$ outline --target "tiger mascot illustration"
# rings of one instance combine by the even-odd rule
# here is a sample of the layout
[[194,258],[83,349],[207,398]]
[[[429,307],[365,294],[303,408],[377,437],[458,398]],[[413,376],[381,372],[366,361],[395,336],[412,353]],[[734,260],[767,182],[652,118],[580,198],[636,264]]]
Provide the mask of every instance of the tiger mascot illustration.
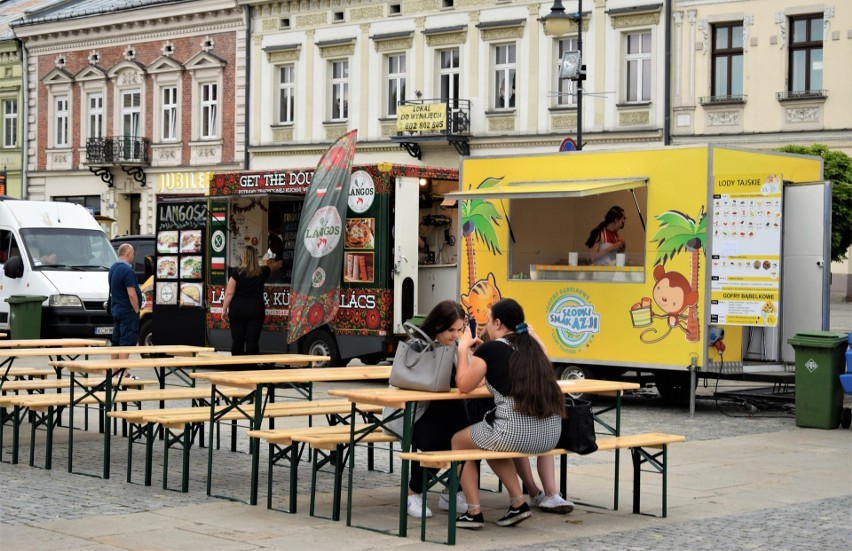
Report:
[[470,288],[469,294],[461,296],[461,302],[467,310],[470,317],[476,321],[477,327],[477,336],[481,337],[484,334],[489,312],[492,305],[501,299],[501,295],[496,283],[493,273],[489,273],[486,278],[478,281]]

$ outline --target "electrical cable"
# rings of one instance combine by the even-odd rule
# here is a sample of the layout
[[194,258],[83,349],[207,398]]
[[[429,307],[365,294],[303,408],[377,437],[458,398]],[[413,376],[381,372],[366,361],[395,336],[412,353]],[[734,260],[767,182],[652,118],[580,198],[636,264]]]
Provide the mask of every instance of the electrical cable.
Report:
[[[720,367],[715,381],[713,399],[718,411],[727,417],[738,418],[758,418],[762,419],[773,418],[789,418],[791,414],[795,412],[794,406],[791,411],[789,406],[780,408],[787,410],[787,415],[754,415],[761,410],[755,403],[747,400],[742,400],[740,404],[729,399],[728,401],[731,405],[747,407],[749,413],[745,415],[739,415],[731,414],[723,410],[720,401],[718,394],[718,387],[721,377],[722,367],[724,363],[724,354],[722,350],[719,350],[720,360]],[[765,409],[770,409],[770,404],[762,400],[760,403]]]

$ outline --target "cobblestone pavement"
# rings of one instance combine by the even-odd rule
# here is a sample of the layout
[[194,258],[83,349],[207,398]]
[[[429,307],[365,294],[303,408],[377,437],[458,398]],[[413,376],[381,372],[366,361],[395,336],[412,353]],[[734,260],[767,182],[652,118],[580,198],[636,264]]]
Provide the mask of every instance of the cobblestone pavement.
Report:
[[548,551],[585,549],[599,551],[746,551],[830,551],[848,550],[852,537],[849,519],[852,512],[852,495],[836,498],[800,503],[793,507],[774,507],[751,513],[725,516],[633,530],[621,533],[617,532],[597,537],[573,539],[569,542],[551,542],[527,546],[505,547],[504,551]]
[[[676,473],[670,479],[668,519],[649,519],[629,514],[629,454],[622,456],[622,508],[616,512],[580,507],[569,516],[537,515],[518,529],[502,530],[490,524],[480,533],[461,532],[459,545],[471,549],[552,550],[584,549],[605,551],[726,550],[848,550],[852,535],[852,431],[822,431],[797,429],[791,405],[755,399],[748,403],[729,398],[715,399],[715,380],[700,383],[694,417],[685,408],[665,405],[651,387],[624,397],[621,429],[626,433],[661,431],[687,435],[687,444],[671,448]],[[307,516],[310,465],[303,461],[299,478],[300,513],[294,516],[274,512],[270,521],[266,509],[267,449],[262,450],[258,507],[252,508],[205,495],[207,449],[192,449],[189,493],[175,491],[180,485],[180,450],[172,450],[169,457],[169,490],[162,489],[163,451],[160,440],[154,446],[153,487],[126,483],[127,439],[113,437],[110,481],[66,472],[66,429],[57,429],[52,471],[29,467],[29,425],[23,425],[19,465],[10,465],[11,430],[4,430],[0,472],[0,549],[60,549],[69,532],[91,530],[91,522],[110,523],[110,518],[136,522],[165,517],[179,523],[189,520],[190,529],[221,537],[203,545],[207,551],[292,547],[300,542],[318,549],[336,548],[343,537],[351,549],[381,549],[422,546],[413,535],[406,540],[359,531],[333,531],[334,542],[322,539],[329,522]],[[242,430],[237,440],[238,454],[228,450],[228,432],[223,430],[221,449],[214,449],[214,493],[242,500],[249,496],[247,441]],[[378,503],[376,518],[393,514],[396,489],[386,473],[366,470],[366,453],[356,454],[355,486],[360,500]],[[749,468],[786,473],[791,467],[775,461],[785,441],[806,459],[798,458],[804,481],[788,490],[782,481],[777,488],[748,486]],[[218,529],[205,519],[211,508],[261,526],[264,534],[286,533],[279,540],[234,542],[234,535],[210,534]],[[99,474],[102,460],[102,436],[92,430],[75,432],[74,469]],[[196,549],[200,544],[139,542],[76,535],[68,549]],[[601,454],[569,459],[569,473],[580,473],[580,493],[592,491],[613,461],[612,454]],[[852,329],[852,305],[832,305],[832,330]],[[771,453],[756,449],[740,463],[732,463],[718,448],[737,456],[751,439],[774,443]],[[328,514],[331,473],[322,473],[318,479],[320,513]],[[276,507],[284,507],[288,469],[279,466],[275,475]],[[495,520],[506,496],[482,494],[487,518]],[[718,391],[735,392],[756,387],[767,387],[767,383],[721,380]],[[132,480],[143,480],[143,447],[134,447]],[[805,472],[832,460],[840,486],[827,479],[834,475]],[[722,475],[732,477],[731,485],[743,484],[744,490],[719,490],[725,483],[711,484]],[[34,455],[36,466],[44,463],[43,433],[39,433]],[[376,452],[377,467],[386,471],[390,461],[387,453]],[[593,401],[598,409],[614,405],[613,400],[599,397]],[[333,384],[316,386],[314,395],[320,399]],[[495,485],[495,477],[483,472],[484,486]],[[368,383],[336,383],[342,387]],[[694,475],[695,485],[683,483]],[[443,521],[436,510],[439,531]],[[694,465],[684,465],[689,454]],[[143,378],[152,378],[152,373],[141,372]]]

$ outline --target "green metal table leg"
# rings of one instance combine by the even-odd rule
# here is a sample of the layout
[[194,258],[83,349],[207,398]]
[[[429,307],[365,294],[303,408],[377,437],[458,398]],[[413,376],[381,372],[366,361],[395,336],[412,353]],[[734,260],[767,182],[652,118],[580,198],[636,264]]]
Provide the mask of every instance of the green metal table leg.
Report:
[[153,423],[147,423],[145,428],[146,438],[145,464],[144,481],[144,486],[151,486],[152,482],[152,460],[154,440],[154,427]]
[[667,445],[663,443],[662,450],[662,454],[663,459],[662,466],[662,518],[667,518]]
[[[348,479],[348,486],[346,511],[346,525],[351,526],[353,490],[354,455],[350,454],[349,460]],[[357,407],[355,402],[352,402],[351,406],[350,425],[350,446],[353,446],[355,442],[355,421],[357,413]]]
[[[106,374],[105,387],[105,402],[102,414],[105,428],[104,433],[104,452],[103,479],[109,479],[110,475],[110,457],[111,435],[112,433],[110,419],[107,414],[112,411],[113,406],[112,369],[108,369]],[[72,380],[72,389],[75,383]]]
[[[75,372],[71,371],[71,377],[69,392],[69,404],[68,441],[68,452],[67,469],[69,473],[73,472],[73,445],[74,435],[75,385]],[[111,374],[111,370],[108,370],[108,374]]]
[[[615,452],[614,479],[614,501],[613,510],[618,510],[619,492],[620,453],[620,449],[616,449]],[[616,437],[620,436],[621,412],[621,407],[622,391],[616,391],[616,412],[615,435]]]
[[207,495],[210,496],[212,492],[212,471],[213,451],[215,416],[215,407],[217,402],[216,395],[216,384],[211,384],[210,416],[208,430],[209,431],[208,442],[208,458],[207,481]]
[[[399,523],[399,537],[407,537],[407,507],[408,481],[410,469],[410,462],[407,460],[401,460],[400,484]],[[401,451],[405,453],[409,452],[411,448],[414,402],[406,402],[404,416],[404,427]]]
[[182,488],[183,493],[188,493],[190,461],[190,455],[192,439],[192,433],[191,426],[188,424],[184,426],[183,441],[183,455]]
[[[260,440],[257,438],[250,438],[250,451],[252,460],[251,483],[250,498],[249,502],[252,506],[257,504],[259,465],[259,458]],[[262,388],[258,388],[255,392],[254,399],[254,417],[251,421],[251,426],[252,430],[260,430],[262,425],[263,417]]]

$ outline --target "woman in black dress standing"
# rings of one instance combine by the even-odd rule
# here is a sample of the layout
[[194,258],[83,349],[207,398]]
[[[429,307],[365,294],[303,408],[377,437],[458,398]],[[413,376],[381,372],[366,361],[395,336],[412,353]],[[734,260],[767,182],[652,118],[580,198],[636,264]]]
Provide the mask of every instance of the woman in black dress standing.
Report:
[[265,316],[264,284],[272,272],[281,268],[281,260],[269,260],[266,265],[261,266],[257,251],[254,247],[248,246],[243,250],[240,267],[232,270],[227,285],[223,305],[222,319],[230,321],[232,340],[232,355],[259,355],[259,341]]

